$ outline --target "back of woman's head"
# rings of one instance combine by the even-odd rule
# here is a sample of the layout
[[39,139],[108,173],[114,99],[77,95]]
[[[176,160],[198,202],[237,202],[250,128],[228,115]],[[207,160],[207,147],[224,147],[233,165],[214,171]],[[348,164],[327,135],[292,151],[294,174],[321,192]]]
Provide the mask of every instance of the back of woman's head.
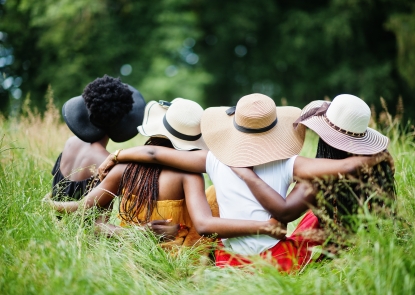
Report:
[[82,95],[84,99],[85,103],[93,118],[97,123],[102,122],[107,123],[112,121],[116,122],[126,114],[131,111],[133,103],[132,92],[125,83],[124,85],[119,78],[115,78],[105,75],[104,77],[98,78],[86,86]]
[[[388,213],[393,206],[395,199],[395,188],[394,173],[388,162],[384,161],[371,168],[363,167],[359,172],[354,175],[349,175],[336,180],[322,180],[317,182],[321,193],[318,199],[319,206],[322,210],[319,217],[323,223],[330,223],[344,229],[353,230],[355,215],[365,211],[366,208],[373,213]],[[344,151],[336,149],[319,139],[316,158],[340,159],[344,159],[353,155]],[[327,216],[320,216],[325,214]]]
[[[154,208],[155,208],[159,192],[159,177],[162,169],[161,165],[154,164],[134,163],[130,163],[125,170],[122,177],[117,194],[122,197],[119,206],[120,217],[128,223],[145,223],[149,221]],[[165,147],[174,148],[169,139],[158,137],[152,137],[144,144],[147,145],[163,146]],[[146,209],[146,216],[145,220],[139,220],[138,215]]]

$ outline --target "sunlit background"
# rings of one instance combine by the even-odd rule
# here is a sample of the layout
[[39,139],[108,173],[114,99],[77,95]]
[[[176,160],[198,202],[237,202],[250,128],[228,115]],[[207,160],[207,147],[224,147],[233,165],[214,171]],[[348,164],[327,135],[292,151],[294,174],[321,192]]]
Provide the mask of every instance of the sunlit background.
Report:
[[254,1],[184,0],[137,1],[129,0],[0,0],[0,112],[7,116],[19,115],[23,102],[30,99],[30,106],[42,112],[46,107],[45,94],[50,84],[54,93],[54,100],[59,108],[69,98],[79,95],[89,82],[106,74],[117,77],[140,90],[146,100],[171,100],[179,96],[197,101],[205,107],[217,105],[233,105],[242,95],[257,92],[271,96],[277,105],[286,104],[302,107],[311,100],[331,98],[340,93],[357,94],[376,109],[380,104],[380,97],[384,98],[393,114],[398,98],[402,97],[406,117],[415,117],[415,2],[408,0],[336,0],[328,1],[258,0]]

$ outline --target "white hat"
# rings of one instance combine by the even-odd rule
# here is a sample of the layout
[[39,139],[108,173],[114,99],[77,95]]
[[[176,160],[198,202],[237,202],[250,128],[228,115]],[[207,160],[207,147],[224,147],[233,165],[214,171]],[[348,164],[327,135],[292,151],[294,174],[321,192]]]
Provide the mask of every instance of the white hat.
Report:
[[375,154],[386,149],[389,143],[389,139],[377,131],[368,127],[371,115],[370,107],[361,99],[355,96],[346,94],[342,94],[335,97],[331,103],[329,102],[320,100],[311,102],[303,108],[301,115],[294,124],[295,127],[299,123],[303,124],[317,133],[321,139],[334,148],[354,154],[366,155]]
[[203,108],[197,103],[193,101],[181,98],[176,98],[171,103],[166,101],[151,101],[147,103],[144,113],[143,125],[138,126],[139,133],[146,136],[160,136],[168,138],[176,149],[181,150],[208,149],[203,140],[200,127],[200,123],[203,112]]

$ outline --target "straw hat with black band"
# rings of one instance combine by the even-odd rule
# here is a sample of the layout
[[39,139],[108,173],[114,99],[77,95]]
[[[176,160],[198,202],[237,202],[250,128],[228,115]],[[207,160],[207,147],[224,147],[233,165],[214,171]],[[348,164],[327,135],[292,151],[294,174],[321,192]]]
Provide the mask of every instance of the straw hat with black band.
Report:
[[305,134],[305,128],[301,128],[294,129],[292,124],[302,111],[298,108],[289,106],[283,107],[276,107],[275,102],[268,96],[261,94],[252,94],[244,96],[240,99],[235,107],[212,107],[205,110],[202,119],[201,128],[204,139],[208,147],[218,160],[229,166],[238,167],[248,167],[263,164],[277,160],[286,159],[298,154],[301,150],[304,142]]
[[145,109],[143,122],[142,126],[138,126],[139,133],[146,136],[156,136],[168,138],[176,149],[181,150],[208,149],[202,137],[200,126],[200,123],[203,112],[203,108],[197,103],[193,101],[181,98],[175,98],[172,102],[162,101],[157,102],[153,101],[148,102]]
[[377,131],[368,127],[371,116],[371,112],[369,106],[361,99],[355,96],[346,94],[342,94],[335,97],[332,102],[318,100],[310,103],[304,107],[299,118],[295,121],[294,126],[298,128],[298,124],[302,124],[308,127],[318,134],[321,139],[334,148],[354,154],[363,155],[369,155],[378,153],[385,150],[389,144],[389,139]]
[[131,111],[121,118],[114,118],[114,120],[110,122],[98,122],[94,121],[86,105],[82,96],[75,97],[67,101],[62,108],[62,113],[64,120],[69,128],[77,137],[86,142],[95,142],[101,139],[106,135],[115,142],[123,142],[132,138],[138,134],[136,127],[137,126],[142,124],[144,113],[144,109],[146,104],[143,97],[140,92],[131,86],[127,85],[132,92],[133,103]]

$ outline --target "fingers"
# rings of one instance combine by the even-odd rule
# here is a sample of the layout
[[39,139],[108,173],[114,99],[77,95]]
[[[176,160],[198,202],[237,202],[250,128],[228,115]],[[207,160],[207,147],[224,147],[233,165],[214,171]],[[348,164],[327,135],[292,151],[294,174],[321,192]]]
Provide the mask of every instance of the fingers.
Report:
[[113,156],[110,154],[98,168],[98,172],[100,181],[101,181],[106,177],[110,170],[114,167],[116,163],[113,160]]
[[155,234],[159,236],[163,239],[173,239],[177,236],[179,229],[180,228],[178,224],[174,225],[153,225],[152,224],[151,229],[154,233]]
[[168,220],[154,220],[150,222],[149,221],[150,226],[159,225],[168,225],[171,221],[171,219],[166,219]]

